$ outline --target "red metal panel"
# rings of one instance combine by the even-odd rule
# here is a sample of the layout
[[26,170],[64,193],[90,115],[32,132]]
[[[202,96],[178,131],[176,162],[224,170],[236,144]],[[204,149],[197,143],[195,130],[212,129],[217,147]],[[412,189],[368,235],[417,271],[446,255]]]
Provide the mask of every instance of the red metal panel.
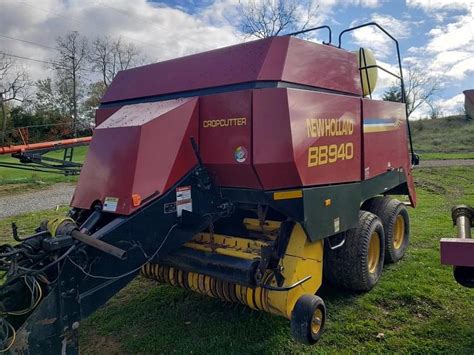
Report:
[[98,126],[114,113],[119,110],[121,106],[116,106],[118,107],[108,108],[100,108],[96,110],[95,117],[95,123],[96,127]]
[[254,90],[253,95],[253,157],[254,165],[264,189],[275,189],[288,187],[301,186],[301,181],[294,160],[291,132],[291,125],[289,119],[287,92],[285,89],[269,89],[265,90]]
[[[361,164],[360,153],[360,103],[359,98],[291,89],[254,90],[253,118],[254,136],[254,164],[264,188],[271,189],[360,181],[360,168]],[[314,161],[314,150],[320,151],[318,161]],[[348,155],[346,145],[350,145],[350,155]],[[323,131],[317,131],[320,124]],[[335,148],[335,154],[331,153]]]
[[219,186],[254,188],[261,188],[256,174],[252,166],[252,145],[251,138],[252,116],[251,108],[252,106],[251,91],[240,91],[236,92],[200,97],[200,130],[201,144],[200,149],[204,163]]
[[118,199],[117,207],[113,212],[127,215],[133,212],[136,208],[132,206],[132,194],[139,194],[143,200],[154,194],[158,196],[166,191],[197,164],[189,138],[193,135],[198,141],[198,99],[194,98],[124,106],[95,130],[94,135],[71,205],[80,208],[90,208],[95,201],[103,202],[108,197]]
[[344,92],[360,95],[361,93],[360,76],[357,64],[356,55],[345,50],[326,45],[318,44],[292,37],[290,43],[287,54],[284,69],[281,78],[284,81],[302,84]]
[[333,47],[286,36],[284,37],[274,37],[245,43],[176,59],[119,72],[104,96],[102,103],[174,93],[205,88],[257,81],[282,81],[357,94],[361,94],[360,81],[355,55],[346,51]]
[[272,39],[250,42],[162,62],[119,72],[104,96],[102,103],[133,98],[151,96],[231,84],[252,81],[257,78],[269,47],[272,43]]
[[105,197],[114,197],[119,199],[118,212],[126,214],[129,209],[129,201],[132,193],[132,189],[136,159],[140,134],[140,127],[133,127],[126,130],[118,128],[108,129],[95,129],[92,141],[72,199],[71,206],[73,207],[89,209],[97,201],[104,202]]
[[294,157],[298,171],[304,186],[360,181],[361,177],[360,169],[361,165],[360,104],[360,98],[324,93],[319,93],[296,90],[288,90],[288,97],[290,112],[291,129],[294,153]]
[[407,126],[405,110],[404,104],[392,102],[363,99],[362,102],[364,142],[364,168],[363,175],[365,179],[373,177],[394,169],[403,169],[407,176],[408,184],[410,191],[410,198],[414,206],[416,202],[416,198],[411,169],[411,165],[409,157]]

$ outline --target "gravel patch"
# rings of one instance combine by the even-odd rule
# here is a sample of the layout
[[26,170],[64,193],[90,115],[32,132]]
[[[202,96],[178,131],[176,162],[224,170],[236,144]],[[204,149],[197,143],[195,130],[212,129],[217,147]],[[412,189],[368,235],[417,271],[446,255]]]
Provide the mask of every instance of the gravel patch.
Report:
[[4,196],[0,197],[0,219],[16,215],[40,210],[51,209],[59,205],[67,205],[70,203],[75,187],[74,185],[63,183],[58,183],[43,190],[39,190],[8,196]]

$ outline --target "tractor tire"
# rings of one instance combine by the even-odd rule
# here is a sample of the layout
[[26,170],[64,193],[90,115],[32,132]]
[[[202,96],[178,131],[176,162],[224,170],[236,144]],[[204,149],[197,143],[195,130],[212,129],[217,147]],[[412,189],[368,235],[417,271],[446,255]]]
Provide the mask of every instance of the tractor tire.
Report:
[[325,248],[324,264],[324,275],[327,281],[337,287],[358,292],[371,290],[377,283],[383,270],[385,252],[384,243],[384,231],[382,223],[376,215],[366,211],[359,211],[359,218],[358,227],[345,232],[345,243],[339,248],[332,250],[328,247]]
[[394,263],[403,258],[409,245],[410,227],[409,217],[407,209],[403,203],[395,199],[386,196],[384,197],[376,197],[371,199],[365,203],[362,208],[363,209],[373,213],[381,219],[384,228],[385,236],[385,263]]
[[300,297],[297,301],[291,315],[291,329],[292,335],[295,341],[308,345],[311,345],[317,342],[321,336],[325,325],[326,317],[326,307],[323,300],[319,296],[307,294]]

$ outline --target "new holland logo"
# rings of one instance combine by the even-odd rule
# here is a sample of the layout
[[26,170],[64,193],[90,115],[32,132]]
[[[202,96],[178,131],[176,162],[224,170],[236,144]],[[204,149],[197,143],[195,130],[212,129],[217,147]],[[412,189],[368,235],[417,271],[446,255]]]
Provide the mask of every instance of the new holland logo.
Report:
[[238,163],[242,163],[246,161],[247,159],[247,151],[245,147],[241,146],[240,146],[236,148],[234,152],[234,158]]

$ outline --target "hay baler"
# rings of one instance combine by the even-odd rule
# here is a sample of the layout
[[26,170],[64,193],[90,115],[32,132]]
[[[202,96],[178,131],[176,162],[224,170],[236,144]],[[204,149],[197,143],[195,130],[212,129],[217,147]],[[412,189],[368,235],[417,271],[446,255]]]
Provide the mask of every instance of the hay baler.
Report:
[[370,52],[362,49],[355,54],[341,48],[341,38],[348,30],[340,34],[338,46],[314,43],[291,36],[272,37],[120,72],[109,87],[96,114],[97,126],[67,216],[43,222],[33,235],[22,239],[14,225],[14,237],[22,243],[0,247],[1,268],[8,273],[0,292],[0,341],[11,353],[76,353],[79,323],[135,278],[139,272],[148,278],[291,319],[291,331],[296,340],[311,344],[320,338],[327,315],[323,300],[315,295],[324,280],[343,289],[369,291],[378,281],[385,262],[396,262],[404,255],[409,239],[409,221],[406,206],[389,195],[406,195],[414,208],[416,199],[411,172],[413,153],[410,159],[408,127],[404,103],[371,100],[377,66]]

